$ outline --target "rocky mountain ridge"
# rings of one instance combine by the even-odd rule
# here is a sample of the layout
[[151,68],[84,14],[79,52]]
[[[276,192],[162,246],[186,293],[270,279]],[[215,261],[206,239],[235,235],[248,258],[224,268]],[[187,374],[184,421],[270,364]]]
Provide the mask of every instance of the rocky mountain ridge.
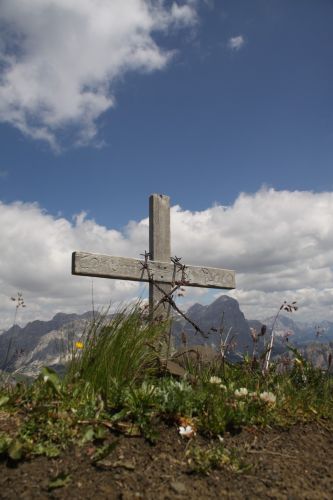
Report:
[[8,371],[13,371],[31,376],[35,376],[43,365],[54,366],[65,364],[70,352],[70,346],[83,335],[93,317],[91,311],[80,315],[74,314],[57,313],[50,321],[43,321],[37,320],[29,323],[24,327],[20,327],[16,324],[8,330],[2,333],[0,337],[0,369]]
[[[328,343],[333,341],[333,322],[325,320],[320,322],[301,322],[293,319],[291,314],[287,316],[286,314],[280,314],[274,326],[275,335],[281,339],[288,337],[291,342],[295,345],[299,345],[299,346],[311,343]],[[249,326],[260,327],[259,325],[265,324],[269,330],[272,328],[275,317],[269,317],[261,322],[256,320],[248,320]]]
[[[91,323],[93,312],[87,312],[83,314],[72,314],[58,313],[49,321],[32,321],[22,328],[16,325],[0,335],[0,369],[35,376],[43,365],[52,366],[58,368],[64,365],[69,356],[74,343],[82,337]],[[173,323],[173,343],[175,348],[187,346],[208,344],[216,350],[220,349],[221,343],[225,342],[228,346],[229,358],[236,360],[245,352],[252,352],[251,327],[260,331],[262,324],[267,324],[266,341],[269,336],[274,318],[269,318],[263,322],[256,320],[247,320],[241,310],[237,301],[229,296],[223,295],[208,305],[194,304],[187,310],[186,315],[204,332],[205,336],[195,331],[193,326],[180,316],[175,317]],[[281,314],[275,324],[276,341],[274,345],[273,355],[277,355],[286,350],[286,339],[310,357],[321,360],[320,364],[326,364],[328,355],[326,352],[333,347],[333,323],[326,321],[319,324],[306,324],[295,321],[289,316]],[[261,349],[264,345],[264,339],[261,339]],[[317,344],[316,349],[310,346]]]

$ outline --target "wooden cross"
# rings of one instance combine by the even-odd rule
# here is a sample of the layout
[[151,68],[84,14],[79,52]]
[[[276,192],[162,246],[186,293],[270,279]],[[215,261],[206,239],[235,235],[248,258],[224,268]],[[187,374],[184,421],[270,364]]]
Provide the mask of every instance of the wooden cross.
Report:
[[[76,275],[145,282],[149,282],[149,300],[150,310],[154,311],[154,315],[166,315],[165,302],[155,310],[155,307],[164,296],[171,291],[171,287],[178,282],[182,282],[185,274],[186,286],[222,289],[235,289],[235,271],[217,268],[192,266],[186,266],[185,270],[180,266],[171,261],[170,224],[170,199],[167,195],[152,194],[149,199],[149,261],[136,259],[80,252],[72,252],[72,274]],[[152,282],[157,282],[158,288]]]

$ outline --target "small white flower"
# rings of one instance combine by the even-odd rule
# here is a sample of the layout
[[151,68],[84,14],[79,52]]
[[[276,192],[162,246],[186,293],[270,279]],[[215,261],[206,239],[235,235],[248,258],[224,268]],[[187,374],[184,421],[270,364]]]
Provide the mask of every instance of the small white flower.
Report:
[[43,379],[45,383],[49,380],[49,376],[48,375],[44,375]]
[[221,385],[219,386],[222,390],[227,391],[227,387],[223,384],[219,384]]
[[271,392],[267,392],[265,391],[261,393],[259,397],[260,397],[261,400],[269,404],[275,404],[276,402],[276,396]]
[[236,389],[234,393],[236,397],[244,397],[248,395],[248,391],[247,389],[243,387],[244,388]]
[[254,398],[257,397],[257,393],[255,392],[251,392],[250,391],[249,396]]
[[174,383],[174,387],[178,389],[180,391],[185,391],[190,389],[192,387],[185,381],[177,381]]
[[190,438],[194,436],[195,434],[195,432],[191,425],[187,425],[186,427],[184,426],[180,426],[179,429],[179,434],[183,437]]
[[221,378],[220,378],[216,376],[211,376],[209,382],[213,384],[221,384],[222,381]]

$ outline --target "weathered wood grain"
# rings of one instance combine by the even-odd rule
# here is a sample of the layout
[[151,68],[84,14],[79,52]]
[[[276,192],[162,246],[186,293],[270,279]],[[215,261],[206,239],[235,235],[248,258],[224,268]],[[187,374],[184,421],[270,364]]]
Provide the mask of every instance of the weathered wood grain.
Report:
[[[170,200],[169,196],[158,194],[152,194],[149,198],[149,246],[150,260],[161,262],[169,262],[171,254],[170,214]],[[150,282],[149,289],[149,296],[150,312],[157,317],[168,317],[170,310],[170,303],[162,302],[158,308],[154,307],[163,297],[166,294],[170,293],[172,285],[168,284],[158,283],[160,290]]]
[[[73,252],[72,257],[72,274],[77,275],[116,279],[149,282],[148,269],[144,269],[144,260],[81,252]],[[186,286],[222,289],[231,289],[235,288],[235,272],[231,270],[207,267],[191,266],[186,266],[185,274]],[[171,284],[182,280],[182,274],[181,270],[176,268],[172,262],[148,261],[149,272],[155,281],[159,283]]]

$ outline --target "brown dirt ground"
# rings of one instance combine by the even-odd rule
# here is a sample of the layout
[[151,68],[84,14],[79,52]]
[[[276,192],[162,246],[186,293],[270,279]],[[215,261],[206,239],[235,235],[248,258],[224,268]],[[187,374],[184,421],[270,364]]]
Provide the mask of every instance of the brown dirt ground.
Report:
[[[207,475],[190,473],[185,456],[188,440],[181,437],[176,427],[161,426],[159,439],[156,445],[151,445],[141,437],[116,436],[110,432],[109,441],[120,440],[102,468],[92,464],[91,455],[94,450],[91,444],[84,447],[73,447],[57,459],[39,457],[20,462],[16,466],[4,460],[0,461],[0,499],[7,499],[119,499],[128,500],[138,498],[149,499],[215,499],[219,498],[234,499],[333,499],[333,425],[323,421],[296,425],[287,430],[251,428],[244,429],[237,435],[226,434],[224,438],[225,445],[228,449],[235,448],[250,468],[242,472],[234,472],[226,467],[212,471]],[[49,491],[49,482],[60,473],[70,474],[70,482],[64,487]],[[0,415],[0,430],[10,430],[14,423]],[[194,441],[204,447],[209,444],[209,440],[196,436]]]

